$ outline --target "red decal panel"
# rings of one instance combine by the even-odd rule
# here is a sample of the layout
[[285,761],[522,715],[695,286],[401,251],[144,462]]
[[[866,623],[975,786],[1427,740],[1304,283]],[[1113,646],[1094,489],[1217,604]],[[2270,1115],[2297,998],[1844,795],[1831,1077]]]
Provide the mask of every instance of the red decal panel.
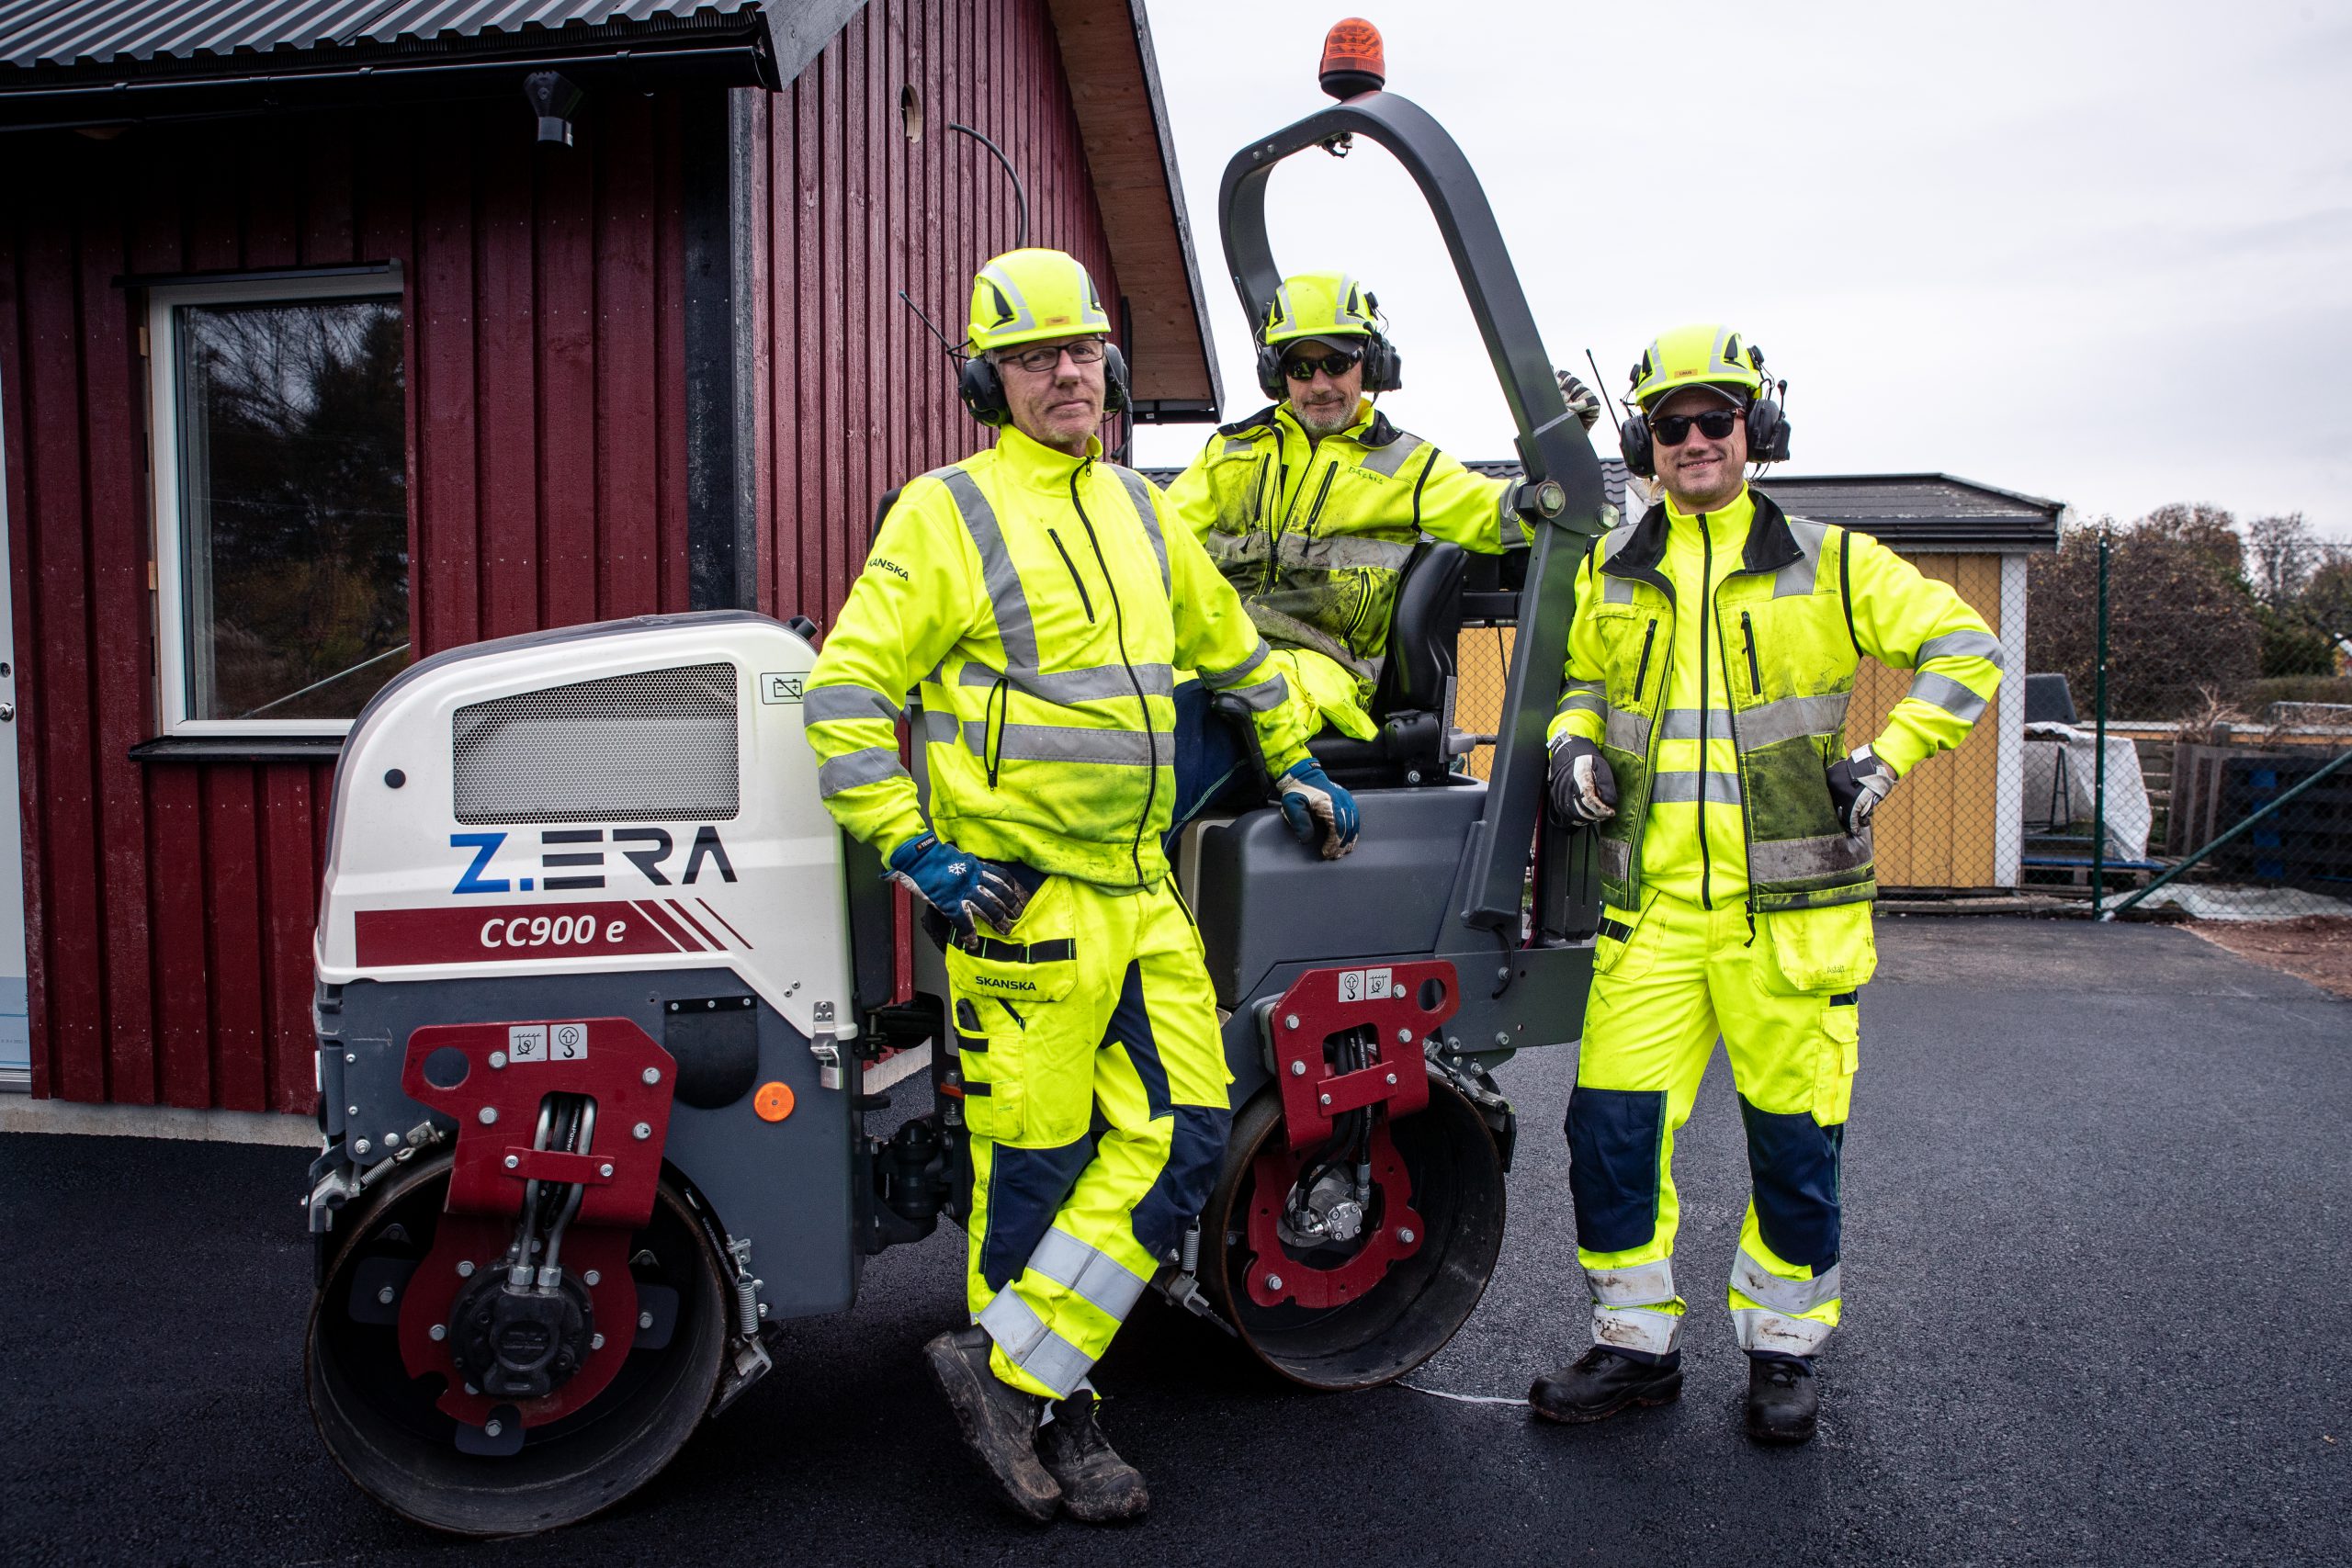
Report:
[[356,915],[356,962],[364,967],[436,964],[673,953],[681,944],[628,901],[599,901],[584,903],[477,905],[421,908],[361,910]]

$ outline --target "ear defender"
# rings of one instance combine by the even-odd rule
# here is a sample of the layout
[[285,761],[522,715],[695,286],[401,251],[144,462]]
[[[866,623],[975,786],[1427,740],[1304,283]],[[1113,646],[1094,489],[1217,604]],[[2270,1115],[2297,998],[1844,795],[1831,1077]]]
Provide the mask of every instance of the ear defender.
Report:
[[1619,427],[1621,455],[1629,471],[1645,479],[1656,478],[1654,456],[1648,422],[1643,414],[1635,413],[1626,418]]
[[958,395],[970,414],[984,426],[1000,427],[1008,422],[1010,415],[1001,376],[995,365],[983,353],[975,355],[964,361],[958,376]]
[[1127,412],[1132,404],[1129,371],[1123,353],[1117,344],[1106,342],[1104,351],[1105,391],[1105,414],[1116,414]]

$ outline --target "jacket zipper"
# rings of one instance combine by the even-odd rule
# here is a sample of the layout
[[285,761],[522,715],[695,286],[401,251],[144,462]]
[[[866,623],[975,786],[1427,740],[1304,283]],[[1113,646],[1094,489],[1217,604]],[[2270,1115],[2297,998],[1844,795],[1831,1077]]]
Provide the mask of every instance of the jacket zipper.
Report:
[[1327,468],[1317,497],[1304,525],[1305,531],[1312,536],[1315,530],[1315,525],[1324,506],[1337,472],[1339,465],[1336,456]]
[[1095,622],[1090,597],[1073,559],[1064,546],[1056,530],[1047,527],[1048,536],[1065,564],[1080,593],[1086,618],[1090,626]]
[[1705,783],[1710,749],[1710,717],[1711,697],[1707,691],[1709,666],[1709,617],[1712,605],[1712,542],[1708,513],[1697,514],[1702,545],[1702,570],[1700,636],[1701,661],[1699,675],[1700,748],[1698,762],[1699,784],[1696,794],[1698,836],[1702,861],[1702,908],[1712,910],[1711,884],[1711,861],[1705,815],[1707,790]]
[[1652,617],[1646,629],[1638,668],[1636,682],[1633,696],[1635,703],[1640,701],[1645,685],[1646,672],[1651,655],[1657,622],[1657,618]]
[[[1747,881],[1744,899],[1747,928],[1747,946],[1755,942],[1757,908],[1752,858],[1754,838],[1752,818],[1747,812],[1744,754],[1737,737],[1736,705],[1729,700],[1728,689],[1726,714],[1734,752],[1736,769],[1742,784],[1740,816],[1745,857],[1747,866]],[[1751,694],[1761,699],[1760,681],[1750,613],[1743,608],[1741,620],[1751,678]]]
[[1112,609],[1120,660],[1136,696],[1142,729],[1148,743],[1148,765],[1147,795],[1131,846],[1131,859],[1138,888],[1145,885],[1140,863],[1140,843],[1156,801],[1158,773],[1157,737],[1153,728],[1147,696],[1130,660],[1125,642],[1123,607],[1097,536],[1080,496],[1080,478],[1091,470],[1091,457],[1071,472],[1070,496],[1100,568],[1103,570]]
[[989,787],[993,791],[997,788],[1001,761],[1001,744],[1003,725],[1009,713],[1009,676],[1001,675],[991,685],[984,708],[983,758]]

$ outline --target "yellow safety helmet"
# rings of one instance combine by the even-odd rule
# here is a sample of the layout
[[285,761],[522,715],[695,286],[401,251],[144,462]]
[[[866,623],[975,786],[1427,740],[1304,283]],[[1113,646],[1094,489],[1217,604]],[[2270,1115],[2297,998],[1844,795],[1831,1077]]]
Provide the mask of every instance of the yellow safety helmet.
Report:
[[1379,330],[1374,316],[1377,300],[1351,275],[1340,271],[1294,275],[1284,279],[1276,290],[1260,339],[1268,348],[1304,339],[1374,334]]
[[986,264],[975,276],[967,336],[976,353],[1046,339],[1096,333],[1108,335],[1113,329],[1096,287],[1084,266],[1068,253],[1046,248],[1028,248],[1002,254]]
[[1690,385],[1707,385],[1727,391],[1736,387],[1745,395],[1738,400],[1744,403],[1759,395],[1763,388],[1762,355],[1747,344],[1739,333],[1724,323],[1696,323],[1674,328],[1653,340],[1632,372],[1631,400],[1645,409],[1669,393]]

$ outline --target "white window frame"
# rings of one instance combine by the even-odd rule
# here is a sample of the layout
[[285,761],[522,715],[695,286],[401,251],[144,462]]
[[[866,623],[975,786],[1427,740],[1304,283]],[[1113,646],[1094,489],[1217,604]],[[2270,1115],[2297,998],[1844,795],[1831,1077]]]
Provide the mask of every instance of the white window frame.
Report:
[[[349,733],[351,719],[203,719],[188,716],[188,635],[184,555],[186,521],[182,512],[178,371],[181,367],[175,313],[180,306],[390,298],[405,299],[401,276],[397,268],[380,272],[266,276],[156,286],[149,291],[148,316],[153,547],[156,568],[159,728],[164,736],[255,737],[339,737]],[[415,589],[414,560],[411,559],[412,604]]]

